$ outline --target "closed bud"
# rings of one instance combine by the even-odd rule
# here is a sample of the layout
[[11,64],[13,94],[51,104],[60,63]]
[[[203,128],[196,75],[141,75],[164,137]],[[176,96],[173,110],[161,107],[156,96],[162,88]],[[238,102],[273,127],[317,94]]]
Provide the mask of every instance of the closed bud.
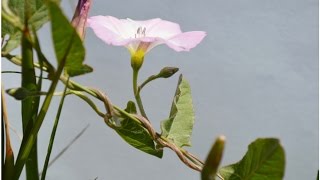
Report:
[[167,78],[171,77],[173,75],[177,72],[178,72],[179,68],[173,67],[164,67],[160,72],[158,75],[158,77]]
[[224,149],[225,143],[225,137],[223,136],[219,136],[216,140],[210,151],[206,160],[203,168],[201,174],[201,179],[204,180],[215,180],[216,174],[218,172],[218,168],[220,164],[222,157]]
[[76,30],[82,40],[84,39],[86,27],[87,18],[89,13],[89,11],[91,4],[92,0],[78,0],[78,3],[73,17],[71,22],[73,26]]
[[10,88],[12,89],[7,89],[6,91],[9,95],[13,97],[17,100],[23,100],[28,97],[30,93],[29,90],[28,90],[25,88]]

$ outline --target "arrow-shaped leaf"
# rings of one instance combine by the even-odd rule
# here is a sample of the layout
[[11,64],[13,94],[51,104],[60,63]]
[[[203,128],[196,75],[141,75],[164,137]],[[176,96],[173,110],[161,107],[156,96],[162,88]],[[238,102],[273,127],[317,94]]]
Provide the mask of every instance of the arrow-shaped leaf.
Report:
[[187,80],[180,74],[178,85],[174,99],[172,105],[170,114],[169,119],[162,121],[161,124],[162,135],[171,140],[180,147],[185,146],[191,146],[191,137],[194,121],[194,112],[192,102],[191,91],[190,86]]
[[[160,158],[162,158],[163,153],[163,149],[158,149],[155,144],[151,136],[145,128],[143,127],[138,123],[130,119],[126,118],[124,118],[121,122],[121,126],[119,127],[115,127],[116,132],[122,137],[122,139],[132,146],[142,151]],[[134,103],[135,102],[129,101],[125,110],[129,113],[131,113],[135,114],[136,112],[136,107]]]

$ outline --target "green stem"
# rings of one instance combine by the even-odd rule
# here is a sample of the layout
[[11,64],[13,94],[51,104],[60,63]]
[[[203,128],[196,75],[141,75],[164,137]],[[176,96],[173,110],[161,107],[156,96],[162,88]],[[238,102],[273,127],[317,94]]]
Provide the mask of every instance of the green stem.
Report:
[[40,128],[48,110],[50,103],[54,93],[54,91],[58,83],[59,78],[57,78],[61,75],[64,65],[64,60],[63,62],[58,69],[57,73],[57,77],[52,81],[48,94],[44,100],[44,101],[39,114],[32,129],[31,130],[29,137],[25,137],[19,150],[19,153],[16,161],[15,170],[15,179],[18,179],[20,175],[23,168],[24,164],[27,160],[28,157],[31,150],[31,148],[35,142],[36,138],[35,138]]
[[[68,84],[67,79],[65,76],[61,76],[60,79],[63,83],[68,85],[68,88],[74,90],[83,91],[96,98],[100,100],[102,100],[94,91],[86,87],[85,87],[78,83],[70,79]],[[129,118],[140,124],[141,124],[141,122],[131,114],[126,112],[126,111],[115,105],[112,105],[114,109],[118,111],[120,113],[128,118]],[[86,100],[89,105],[96,111],[97,110],[95,106],[92,106],[92,103],[88,103],[88,101]],[[103,116],[104,115],[100,113],[97,113],[101,116]],[[75,94],[78,95],[79,93]]]
[[[68,84],[68,87],[73,90],[83,91],[100,100],[102,100],[94,91],[75,82],[71,80],[70,80]],[[179,147],[178,148],[184,155],[184,156],[197,165],[197,166],[202,167],[203,163],[198,159],[192,156],[186,151],[183,148]],[[142,124],[140,120],[139,120],[131,114],[127,112],[115,105],[112,105],[114,109],[118,111],[119,113],[132,120],[140,124]],[[62,76],[61,75],[60,80],[65,84],[67,83],[66,79],[67,81],[66,77]],[[166,142],[169,143],[171,143],[168,139],[162,136],[161,135],[161,139]],[[92,105],[90,102],[89,104],[97,113],[96,109],[96,106],[92,106]],[[100,111],[98,114],[103,117],[103,113],[102,115]]]
[[[70,79],[68,83],[67,81],[67,77],[62,75],[60,78],[61,82],[62,82],[67,85],[69,89],[77,91],[82,91],[87,93],[93,97],[103,101],[95,91],[76,82],[71,80]],[[113,104],[112,107],[118,112],[128,118],[142,125],[141,121],[134,116],[132,114],[128,113],[119,107]],[[189,153],[182,148],[179,147],[178,149],[182,152],[184,156],[196,164],[201,167],[203,163],[198,159],[189,154]],[[88,102],[88,98],[83,99],[97,112],[99,116],[103,117],[104,115],[102,112],[98,110],[96,106],[94,106],[90,99]],[[166,142],[168,143],[172,143],[166,138],[161,136],[161,139]],[[137,86],[137,79],[138,75],[137,73],[135,79]],[[78,92],[76,92],[78,93],[73,93],[77,95],[82,93]],[[82,94],[82,96],[86,96],[84,95]],[[17,59],[20,61],[22,60]],[[79,97],[83,98],[80,96],[79,96]],[[90,104],[89,102],[90,100]]]
[[[34,63],[33,65],[33,51],[31,43],[28,40],[28,36],[30,36],[28,28],[23,31],[21,42],[22,51],[21,49],[22,55],[22,72],[21,77],[22,81],[21,83],[21,87],[26,89],[30,91],[37,91],[41,86],[41,82],[38,86],[36,82]],[[32,128],[35,122],[36,117],[38,112],[39,105],[39,101],[40,97],[31,97],[21,101],[22,122],[23,132],[24,136],[28,136],[30,132],[30,128]],[[37,139],[35,136],[35,143],[34,143],[28,158],[28,161],[26,161],[26,180],[38,180],[38,170],[37,143]]]
[[160,77],[158,76],[160,75],[153,75],[151,76],[141,84],[138,88],[138,94],[140,94],[140,92],[145,85],[154,80]]
[[[65,65],[67,56],[72,46],[72,43],[70,42],[67,48],[66,52],[62,58],[58,66],[58,68],[52,80],[52,82],[49,88],[48,94],[45,98],[42,104],[42,106],[36,119],[34,123],[33,127],[30,128],[30,132],[26,137],[25,135],[21,144],[15,166],[15,175],[14,179],[19,179],[22,170],[28,158],[33,146],[36,141],[36,138],[45,117],[49,108],[53,95],[61,75]],[[38,180],[38,175],[37,178]]]
[[140,96],[140,92],[139,92],[137,83],[138,75],[138,70],[133,70],[133,88],[134,94],[137,104],[142,116],[146,118],[147,119],[148,119],[143,107],[142,101]]
[[85,95],[81,92],[77,91],[72,91],[71,89],[70,94],[73,94],[79,97],[86,102],[87,102],[87,103],[100,117],[104,118],[105,114],[98,109],[98,108],[90,98]]
[[[42,173],[41,178],[41,180],[45,180],[46,174],[48,167],[49,162],[51,153],[52,151],[53,145],[55,138],[56,131],[59,123],[60,117],[62,110],[62,109],[66,95],[67,90],[67,86],[66,84],[64,91],[62,98],[61,98],[59,106],[56,117],[52,131],[49,143],[46,157]],[[69,79],[69,77],[67,81],[68,83]]]

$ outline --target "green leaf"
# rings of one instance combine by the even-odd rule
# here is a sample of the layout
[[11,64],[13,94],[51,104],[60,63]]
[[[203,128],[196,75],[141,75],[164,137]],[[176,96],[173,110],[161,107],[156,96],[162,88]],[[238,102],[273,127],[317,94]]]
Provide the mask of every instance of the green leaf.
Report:
[[16,32],[16,33],[10,35],[9,39],[7,41],[3,47],[2,50],[4,53],[8,53],[10,52],[19,46],[21,42],[21,34],[20,32]]
[[2,23],[1,32],[1,37],[3,37],[8,34],[12,35],[13,34],[15,33],[15,30],[13,26],[11,26],[11,24],[2,17],[1,18],[1,25]]
[[34,12],[32,16],[31,16],[29,20],[29,25],[30,23],[31,28],[33,28],[37,30],[41,28],[45,23],[49,21],[49,18],[47,6],[45,4],[43,5]]
[[[122,139],[132,146],[146,153],[153,155],[157,157],[162,158],[163,154],[163,149],[157,149],[155,144],[152,138],[146,129],[143,127],[138,123],[128,118],[124,118],[121,122],[121,126],[119,127],[115,127],[116,132],[122,137]],[[125,110],[129,113],[136,113],[136,107],[134,103],[135,102],[129,101]]]
[[176,92],[172,105],[170,114],[169,119],[162,121],[161,124],[162,135],[171,140],[180,147],[185,146],[191,146],[191,137],[194,121],[194,112],[192,102],[191,91],[190,86],[187,80],[180,75]]
[[89,66],[83,64],[85,56],[85,49],[81,40],[77,33],[68,20],[63,14],[57,3],[53,2],[54,1],[49,1],[49,12],[52,24],[52,32],[54,47],[59,64],[66,52],[66,48],[69,44],[69,42],[72,42],[70,51],[66,58],[66,62],[65,69],[68,75],[75,76],[87,73],[92,72],[93,69]]
[[134,102],[133,101],[129,101],[127,104],[127,106],[125,110],[127,112],[133,114],[137,114],[137,110]]
[[243,179],[250,180],[280,180],[283,178],[285,169],[285,154],[284,150],[280,144],[278,139],[270,138],[266,138],[264,139],[258,139],[249,145],[248,150],[246,154],[241,161],[222,168],[219,171],[220,175],[226,180],[245,180]]
[[[30,17],[28,22],[29,26],[29,28],[38,30],[39,29],[47,22],[48,22],[49,18],[46,5],[44,4],[44,0],[30,0],[26,2],[28,2],[30,10],[29,13]],[[17,29],[11,24],[3,18],[2,19],[2,37],[4,37],[7,33],[9,36],[9,38],[2,50],[3,52],[8,53],[19,46],[20,44],[21,32]],[[10,9],[20,20],[20,23],[24,21],[25,12],[24,7],[25,9],[25,0],[11,0],[7,3]]]

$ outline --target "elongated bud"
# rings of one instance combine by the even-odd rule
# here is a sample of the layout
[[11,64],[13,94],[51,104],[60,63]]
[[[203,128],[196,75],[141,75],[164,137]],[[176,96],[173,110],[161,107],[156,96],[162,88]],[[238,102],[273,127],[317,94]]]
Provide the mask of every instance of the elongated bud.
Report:
[[10,88],[12,89],[7,89],[6,91],[9,95],[13,97],[17,100],[22,100],[28,97],[30,93],[30,91],[28,89],[24,88]]
[[171,77],[173,75],[180,70],[178,69],[180,68],[172,67],[164,67],[160,72],[158,75],[158,77],[167,78]]
[[73,17],[72,20],[72,24],[75,28],[79,35],[82,40],[84,39],[86,30],[86,26],[87,18],[92,1],[93,0],[79,0]]
[[225,137],[223,136],[219,136],[216,140],[209,153],[204,165],[203,169],[201,173],[201,179],[204,180],[215,180],[216,174],[218,170],[219,165],[222,158],[223,153],[224,149],[225,141]]

